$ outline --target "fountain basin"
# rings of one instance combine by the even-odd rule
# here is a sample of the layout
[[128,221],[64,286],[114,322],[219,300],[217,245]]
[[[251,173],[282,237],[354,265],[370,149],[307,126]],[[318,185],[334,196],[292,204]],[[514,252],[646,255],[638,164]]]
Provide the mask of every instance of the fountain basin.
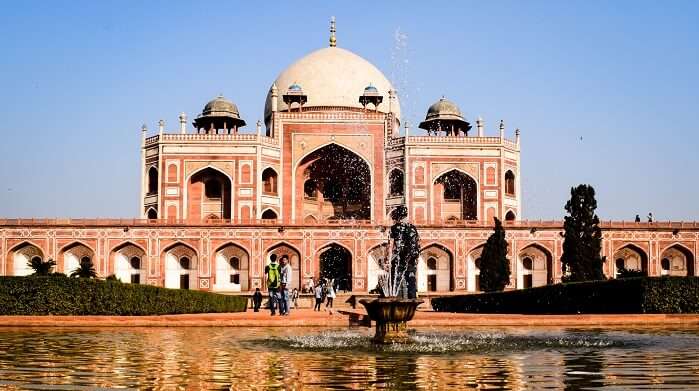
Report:
[[410,338],[407,332],[407,322],[411,320],[414,316],[418,306],[424,302],[423,300],[394,298],[379,298],[377,299],[362,299],[359,301],[365,308],[370,319],[376,323],[376,330],[375,335],[372,341],[378,344],[403,343],[409,342]]

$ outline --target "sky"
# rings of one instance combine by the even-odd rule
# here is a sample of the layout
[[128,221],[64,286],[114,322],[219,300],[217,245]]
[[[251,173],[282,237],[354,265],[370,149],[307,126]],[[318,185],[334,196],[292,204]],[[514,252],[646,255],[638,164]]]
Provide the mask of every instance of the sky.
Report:
[[458,104],[471,124],[479,115],[485,120],[486,134],[497,135],[499,121],[504,119],[510,139],[516,127],[521,129],[521,181],[524,219],[561,219],[572,186],[585,182],[596,188],[600,219],[629,219],[652,211],[657,220],[699,220],[699,22],[699,2],[605,1],[392,2],[217,2],[169,1],[8,2],[0,15],[0,183],[0,217],[137,217],[140,182],[140,128],[144,122],[154,133],[159,119],[165,119],[168,130],[176,131],[180,111],[194,119],[206,102],[221,93],[236,103],[248,125],[262,118],[267,89],[282,70],[308,52],[327,46],[329,17],[336,16],[338,45],[359,54],[381,69],[399,90],[404,120],[417,125],[430,105],[443,95]]

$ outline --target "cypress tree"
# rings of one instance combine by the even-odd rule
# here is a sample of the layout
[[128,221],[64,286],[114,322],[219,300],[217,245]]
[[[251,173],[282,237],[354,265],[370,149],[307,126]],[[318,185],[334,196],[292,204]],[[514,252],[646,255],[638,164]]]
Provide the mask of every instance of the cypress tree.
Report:
[[597,205],[594,188],[589,185],[580,185],[571,189],[571,198],[566,204],[565,209],[568,213],[564,222],[565,238],[563,244],[563,253],[561,258],[564,281],[577,281],[600,280],[605,279],[602,267],[607,258],[601,256],[602,234],[599,225],[599,219],[595,212]]
[[488,239],[481,254],[480,275],[480,286],[482,290],[487,292],[498,291],[502,291],[509,282],[511,273],[510,266],[510,262],[507,258],[507,250],[508,244],[505,238],[505,231],[499,219],[495,218],[495,227],[494,232]]

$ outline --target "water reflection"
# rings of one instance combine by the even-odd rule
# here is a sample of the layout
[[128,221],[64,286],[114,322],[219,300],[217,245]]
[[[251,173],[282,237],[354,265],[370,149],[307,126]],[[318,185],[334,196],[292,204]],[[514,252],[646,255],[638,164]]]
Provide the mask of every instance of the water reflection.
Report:
[[[330,332],[305,328],[291,329],[201,328],[72,329],[0,329],[0,389],[90,389],[94,388],[209,389],[378,389],[405,390],[440,389],[562,389],[604,388],[631,389],[659,387],[685,389],[699,387],[699,329],[603,330],[515,329],[497,333],[474,329],[420,330],[415,338],[421,341],[413,349],[375,350],[366,342],[371,331],[362,330]],[[438,349],[428,349],[430,344],[441,344]]]

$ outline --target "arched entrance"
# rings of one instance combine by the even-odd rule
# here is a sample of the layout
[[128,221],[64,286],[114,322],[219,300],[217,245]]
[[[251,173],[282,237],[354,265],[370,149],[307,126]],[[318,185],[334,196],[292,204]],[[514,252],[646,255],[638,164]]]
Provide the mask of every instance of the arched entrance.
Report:
[[300,162],[296,172],[297,182],[297,189],[296,193],[297,205],[301,216],[313,215],[321,220],[332,219],[371,219],[371,178],[369,164],[358,155],[343,147],[336,144],[330,144],[311,153]]
[[192,248],[179,242],[165,251],[164,258],[165,256],[164,285],[167,288],[190,289],[197,289],[198,285],[198,259],[196,251]]
[[518,258],[519,262],[517,270],[517,288],[528,288],[546,285],[553,283],[553,259],[549,250],[537,244],[533,244],[526,247],[519,252]]
[[627,244],[615,252],[613,256],[614,262],[614,270],[615,268],[614,276],[617,277],[621,269],[623,268],[627,270],[640,271],[647,275],[648,275],[648,257],[644,250],[637,246],[632,244]]
[[188,217],[195,220],[206,219],[231,219],[231,183],[230,179],[220,171],[211,167],[207,167],[199,171],[192,175],[187,186],[187,209]]
[[435,215],[443,221],[452,220],[478,220],[477,199],[478,187],[476,181],[468,175],[458,170],[451,170],[439,176],[435,181],[433,193],[435,197]]
[[674,245],[669,247],[662,252],[661,256],[660,275],[683,276],[694,276],[694,257],[691,251],[679,244]]
[[467,257],[467,262],[466,266],[467,272],[467,291],[474,292],[481,292],[480,283],[480,269],[481,255],[484,247],[483,243],[470,251]]
[[43,261],[44,257],[43,251],[36,246],[28,242],[26,242],[15,247],[10,253],[11,258],[12,256],[12,271],[10,275],[17,276],[25,276],[33,274],[34,270],[30,267],[29,263],[36,258]]
[[249,284],[249,256],[246,250],[234,244],[227,244],[215,252],[215,280],[213,287],[213,291],[235,291],[233,292],[247,291]]
[[352,254],[345,248],[336,244],[332,244],[320,251],[319,260],[319,277],[328,281],[333,280],[339,291],[352,291]]
[[[67,246],[59,253],[58,270],[67,275],[79,268],[81,262],[93,262],[94,254],[93,250],[81,243],[74,243]],[[96,264],[94,268],[98,268]]]
[[128,242],[116,247],[112,252],[113,265],[116,278],[125,283],[145,283],[146,269],[146,262],[145,251],[141,248]]
[[[300,252],[293,247],[285,243],[280,243],[270,247],[265,256],[265,266],[268,265],[274,258],[278,263],[284,256],[288,260],[292,270],[291,282],[288,288],[291,292],[294,288],[299,289],[303,286],[300,261]],[[266,279],[263,279],[265,285],[266,287]]]
[[418,292],[423,292],[450,291],[454,289],[452,275],[452,257],[449,251],[443,247],[435,244],[424,248],[420,253],[418,261],[417,280]]

